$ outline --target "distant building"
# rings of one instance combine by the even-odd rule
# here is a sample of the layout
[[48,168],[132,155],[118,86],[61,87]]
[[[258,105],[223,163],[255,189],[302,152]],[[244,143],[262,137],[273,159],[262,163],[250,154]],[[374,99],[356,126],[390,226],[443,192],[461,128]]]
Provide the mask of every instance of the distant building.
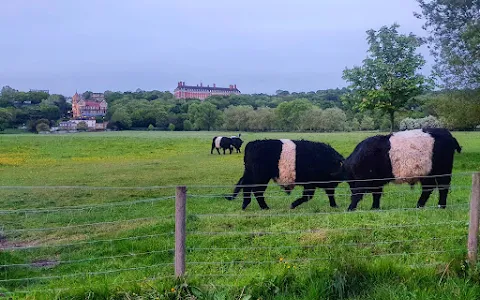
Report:
[[73,118],[95,117],[100,116],[105,116],[107,111],[107,107],[108,105],[106,101],[103,93],[91,93],[89,99],[84,99],[82,95],[81,95],[76,92],[72,99],[72,114]]
[[41,92],[49,94],[49,90],[34,89],[30,89],[30,92]]
[[107,122],[101,123],[97,123],[96,120],[69,120],[67,121],[63,121],[59,123],[59,129],[62,130],[66,130],[68,131],[77,129],[77,125],[81,122],[85,122],[87,124],[88,130],[105,130],[106,127],[108,123]]
[[210,96],[217,95],[226,96],[234,94],[241,94],[241,92],[237,89],[236,85],[231,85],[227,88],[221,87],[217,87],[215,83],[211,88],[209,85],[205,86],[202,84],[194,86],[189,86],[185,85],[185,82],[178,82],[177,88],[174,90],[174,94],[175,98],[180,99],[194,98],[202,100],[202,101]]

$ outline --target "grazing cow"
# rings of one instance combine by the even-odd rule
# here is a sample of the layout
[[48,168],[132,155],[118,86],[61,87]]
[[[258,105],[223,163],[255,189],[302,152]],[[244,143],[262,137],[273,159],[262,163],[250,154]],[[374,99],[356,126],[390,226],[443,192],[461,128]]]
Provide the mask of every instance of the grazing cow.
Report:
[[445,208],[447,196],[450,186],[455,150],[460,154],[461,148],[457,141],[446,128],[428,128],[403,131],[387,135],[379,135],[367,138],[358,144],[352,153],[344,162],[344,178],[348,181],[351,191],[351,203],[348,210],[355,210],[359,201],[363,198],[364,193],[372,193],[373,199],[372,209],[379,209],[384,185],[392,181],[396,184],[407,183],[413,187],[419,181],[422,186],[422,192],[416,207],[423,207],[436,186],[439,191],[439,207]]
[[217,136],[219,137],[214,137],[212,141],[211,152],[212,155],[215,148],[220,156],[220,152],[219,149],[221,148],[223,149],[223,153],[225,156],[225,150],[228,149],[229,149],[231,155],[233,150],[232,139],[227,137]]
[[299,140],[280,139],[282,140],[258,140],[250,142],[245,146],[244,167],[244,173],[236,185],[233,194],[225,197],[228,200],[233,200],[243,188],[244,199],[242,207],[244,211],[251,201],[251,193],[253,192],[261,209],[269,209],[264,199],[264,195],[268,182],[272,179],[280,185],[289,196],[296,184],[304,187],[303,196],[290,204],[292,209],[313,198],[316,188],[323,188],[328,196],[331,207],[337,207],[334,196],[335,189],[342,178],[342,165],[344,157],[329,145],[323,143]]
[[236,153],[241,153],[241,147],[243,143],[243,139],[242,141],[240,137],[242,135],[240,134],[237,136],[231,136],[232,144],[235,149],[236,149]]

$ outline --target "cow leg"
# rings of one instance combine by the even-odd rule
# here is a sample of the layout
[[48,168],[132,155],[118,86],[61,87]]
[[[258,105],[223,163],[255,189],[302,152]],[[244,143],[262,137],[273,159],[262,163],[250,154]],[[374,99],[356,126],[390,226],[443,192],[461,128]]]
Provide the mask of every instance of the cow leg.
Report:
[[247,207],[251,202],[251,196],[252,188],[250,187],[244,187],[243,190],[243,198],[244,198],[242,206],[242,210],[245,210]]
[[291,203],[291,207],[289,208],[293,209],[297,207],[299,205],[310,200],[314,195],[316,187],[312,185],[305,185],[304,188],[302,197],[298,199]]
[[364,194],[366,191],[365,189],[359,188],[351,188],[351,202],[348,208],[348,211],[352,211],[357,209],[356,208],[358,204],[363,198]]
[[219,148],[216,148],[217,151],[219,155],[221,154]]
[[214,151],[215,146],[213,143],[211,149],[211,154],[213,154],[213,149]]
[[333,208],[337,208],[339,206],[336,203],[334,195],[335,191],[335,187],[331,187],[329,188],[325,188],[325,191],[329,199],[330,206]]
[[258,186],[253,188],[253,191],[256,199],[261,209],[266,210],[270,209],[269,208],[265,201],[264,197],[264,193],[267,187],[268,186],[261,185],[263,186]]
[[446,202],[448,193],[450,189],[451,177],[451,175],[446,175],[448,176],[444,176],[437,178],[436,183],[437,181],[437,187],[439,191],[439,198],[438,207],[445,209],[446,207]]
[[417,208],[419,208],[424,207],[432,192],[436,185],[436,183],[435,179],[431,178],[423,178],[420,180],[422,187],[422,192],[420,197],[417,203]]
[[379,187],[379,188],[373,190],[372,193],[373,201],[371,209],[373,210],[380,209],[380,200],[383,193],[383,187]]

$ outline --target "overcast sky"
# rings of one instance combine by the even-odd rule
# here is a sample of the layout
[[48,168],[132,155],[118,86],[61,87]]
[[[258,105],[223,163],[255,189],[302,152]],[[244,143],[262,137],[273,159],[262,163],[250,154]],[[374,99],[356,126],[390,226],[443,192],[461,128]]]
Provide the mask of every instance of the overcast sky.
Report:
[[[422,35],[421,22],[412,15],[419,10],[415,0],[289,0],[239,0],[235,1],[217,0],[86,0],[79,1],[61,0],[16,0],[2,2],[0,13],[0,86],[8,85],[19,90],[48,89],[53,93],[69,95],[87,90],[102,92],[106,90],[173,90],[179,80],[194,85],[201,82],[205,85],[216,83],[218,87],[234,84],[244,93],[273,93],[278,89],[293,91],[307,91],[346,86],[341,77],[343,68],[360,63],[365,56],[367,47],[365,31],[398,22],[403,33],[413,32]],[[423,48],[422,53],[428,56],[428,51]]]

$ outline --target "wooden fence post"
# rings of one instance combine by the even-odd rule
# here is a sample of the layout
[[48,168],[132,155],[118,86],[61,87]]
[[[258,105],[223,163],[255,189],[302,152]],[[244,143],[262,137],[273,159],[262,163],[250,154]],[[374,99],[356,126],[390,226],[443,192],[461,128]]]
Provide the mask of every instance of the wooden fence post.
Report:
[[469,225],[468,244],[468,260],[471,267],[475,266],[477,262],[478,248],[479,220],[480,198],[480,173],[474,173],[472,176],[472,188],[471,192],[470,213]]
[[182,277],[185,272],[185,262],[186,240],[186,192],[187,190],[185,186],[177,186],[176,189],[175,214],[175,256],[174,260],[175,270],[175,277]]

